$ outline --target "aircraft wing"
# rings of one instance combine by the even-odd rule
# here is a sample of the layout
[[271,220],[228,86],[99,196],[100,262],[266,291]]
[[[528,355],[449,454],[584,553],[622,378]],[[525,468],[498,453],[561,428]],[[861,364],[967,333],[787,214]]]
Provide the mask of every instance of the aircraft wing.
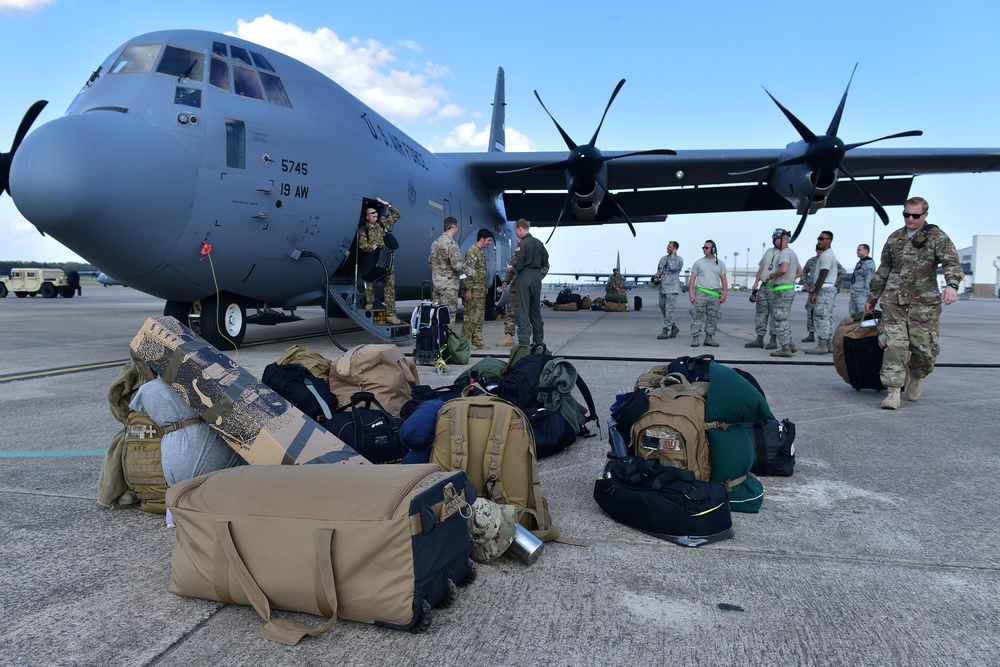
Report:
[[[742,176],[730,174],[770,165],[787,156],[784,150],[679,150],[676,156],[644,155],[624,157],[606,163],[608,189],[633,222],[661,221],[669,214],[679,214],[789,209],[793,206],[766,183],[767,171]],[[552,226],[566,197],[567,179],[564,152],[491,153],[438,154],[443,161],[468,171],[489,191],[502,193],[508,221],[524,217],[537,226]],[[1000,171],[1000,149],[858,149],[846,154],[842,163],[884,206],[904,204],[914,176],[928,174],[971,173]],[[831,192],[826,207],[869,206],[867,199],[842,176],[841,185]],[[571,215],[564,215],[560,225],[580,225],[624,221],[616,206],[603,205],[593,220],[577,220]],[[626,153],[608,151],[605,157]]]

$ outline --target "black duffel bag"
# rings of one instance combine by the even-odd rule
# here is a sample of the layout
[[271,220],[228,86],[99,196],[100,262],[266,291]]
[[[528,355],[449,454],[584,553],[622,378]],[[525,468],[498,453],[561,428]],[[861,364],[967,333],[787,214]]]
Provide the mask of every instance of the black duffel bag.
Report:
[[743,423],[742,425],[749,435],[754,445],[754,461],[751,471],[754,475],[763,476],[793,476],[795,461],[795,424],[787,419],[779,421],[775,420],[768,420],[756,423]]
[[721,481],[698,481],[691,471],[664,465],[657,460],[631,457],[615,457],[610,455],[603,474],[595,481],[594,498],[603,511],[616,520],[659,538],[684,546],[694,547],[733,537],[734,533],[727,493]]
[[405,453],[399,433],[403,420],[386,412],[372,392],[358,392],[352,395],[349,404],[341,408],[331,419],[324,423],[324,427],[335,435],[366,459],[373,463],[388,463],[401,461]]
[[298,408],[305,414],[318,422],[329,419],[338,408],[338,398],[330,391],[327,383],[313,375],[310,371],[300,364],[283,364],[271,363],[266,366],[262,375],[262,382]]

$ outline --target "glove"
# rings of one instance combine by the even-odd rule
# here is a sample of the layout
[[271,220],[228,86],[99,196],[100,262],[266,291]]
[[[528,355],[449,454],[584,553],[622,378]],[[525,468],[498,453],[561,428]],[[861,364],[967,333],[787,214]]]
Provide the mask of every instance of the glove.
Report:
[[753,289],[749,298],[750,303],[756,303],[757,299],[758,289]]

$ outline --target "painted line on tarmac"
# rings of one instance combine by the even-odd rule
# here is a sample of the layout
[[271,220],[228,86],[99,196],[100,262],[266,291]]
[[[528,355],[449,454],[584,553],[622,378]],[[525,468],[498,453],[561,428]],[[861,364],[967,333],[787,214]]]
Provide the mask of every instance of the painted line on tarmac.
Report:
[[103,456],[107,453],[105,449],[85,449],[83,450],[24,450],[0,451],[0,459],[5,458],[53,457],[73,457],[96,456]]
[[0,375],[0,384],[21,380],[32,379],[90,371],[124,365],[128,360],[123,360],[103,362],[83,365],[49,369],[6,375]]

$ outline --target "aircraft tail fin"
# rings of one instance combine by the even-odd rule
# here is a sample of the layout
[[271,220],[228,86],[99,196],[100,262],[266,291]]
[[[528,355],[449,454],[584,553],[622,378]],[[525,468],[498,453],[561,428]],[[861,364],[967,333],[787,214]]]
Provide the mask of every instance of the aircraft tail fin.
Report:
[[502,67],[498,69],[497,75],[490,134],[489,139],[488,152],[505,152],[505,104],[504,71]]

